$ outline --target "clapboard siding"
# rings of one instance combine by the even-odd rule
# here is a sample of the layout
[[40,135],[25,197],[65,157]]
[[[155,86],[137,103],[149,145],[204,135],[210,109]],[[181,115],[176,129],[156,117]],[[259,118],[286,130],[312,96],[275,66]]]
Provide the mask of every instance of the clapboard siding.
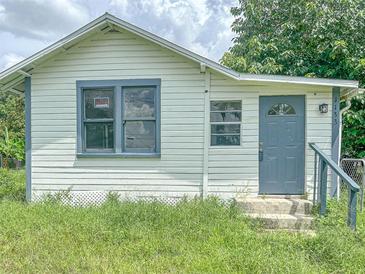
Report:
[[[67,51],[38,66],[32,76],[32,186],[35,192],[66,190],[79,191],[112,191],[127,192],[133,195],[146,195],[153,192],[155,196],[168,196],[199,195],[201,191],[203,158],[204,89],[204,75],[200,73],[200,66],[172,52],[129,33],[101,33],[88,38]],[[146,79],[149,78],[161,78],[161,158],[76,158],[76,80]]]
[[[200,72],[200,65],[186,58],[146,40],[125,31],[120,33],[116,32],[99,33],[89,37],[62,53],[37,66],[32,75],[32,188],[36,195],[63,190],[70,190],[82,196],[100,192],[117,191],[127,196],[150,197],[178,197],[198,195],[202,194],[204,162],[204,126],[205,116],[204,93],[206,88],[205,75]],[[161,158],[128,158],[118,157],[96,158],[77,158],[76,153],[77,121],[76,80],[147,79],[150,78],[161,78]],[[207,156],[208,184],[208,194],[217,195],[223,198],[231,198],[243,195],[258,193],[259,164],[258,160],[259,106],[259,96],[264,95],[306,95],[306,142],[316,142],[327,154],[331,154],[331,92],[330,88],[289,84],[273,84],[233,80],[219,73],[212,72],[209,90],[210,100],[242,100],[241,145],[236,147],[209,147]],[[306,150],[306,183],[308,192],[312,192],[313,166],[313,153],[307,145]],[[329,103],[329,113],[320,115],[317,106],[322,103]]]
[[[330,88],[312,87],[296,85],[272,84],[267,84],[255,85],[251,83],[234,81],[218,73],[213,73],[211,77],[211,87],[210,100],[242,100],[241,146],[237,147],[225,148],[227,147],[209,147],[209,193],[215,193],[216,195],[233,198],[241,195],[258,194],[258,179],[259,165],[258,156],[259,128],[259,97],[265,95],[305,95],[306,99],[306,143],[311,142],[315,142],[329,155],[331,155],[331,144],[332,124],[331,126],[332,94]],[[306,189],[310,194],[313,190],[313,166],[314,160],[313,153],[310,148],[306,145],[305,154],[306,157],[305,178]],[[326,102],[329,106],[329,112],[326,114],[320,114],[318,110],[318,105]]]

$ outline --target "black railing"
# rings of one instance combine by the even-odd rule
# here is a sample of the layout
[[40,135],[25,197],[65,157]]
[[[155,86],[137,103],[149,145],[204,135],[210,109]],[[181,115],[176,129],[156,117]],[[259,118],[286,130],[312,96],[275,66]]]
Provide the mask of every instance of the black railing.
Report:
[[[356,229],[356,216],[357,194],[360,190],[359,185],[354,182],[352,178],[347,175],[336,163],[321,150],[318,147],[315,143],[309,143],[309,146],[313,149],[315,153],[315,157],[314,190],[314,199],[315,201],[317,186],[317,173],[318,175],[318,192],[320,207],[320,215],[322,216],[326,214],[327,208],[327,180],[328,166],[340,177],[347,186],[349,190],[348,211],[347,223],[352,229]],[[317,156],[319,161],[317,166]]]

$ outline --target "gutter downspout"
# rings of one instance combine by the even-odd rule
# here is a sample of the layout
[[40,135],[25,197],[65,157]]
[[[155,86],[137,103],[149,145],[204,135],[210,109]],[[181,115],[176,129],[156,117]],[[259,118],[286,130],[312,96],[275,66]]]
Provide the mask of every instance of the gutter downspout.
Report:
[[203,161],[203,172],[202,193],[202,197],[206,199],[209,193],[208,189],[209,181],[209,170],[208,165],[209,159],[208,161],[209,155],[210,122],[209,117],[210,100],[211,78],[211,74],[209,70],[208,70],[204,67],[205,80],[204,99],[204,138]]
[[[337,165],[338,164],[340,166],[341,157],[342,141],[343,120],[343,114],[350,109],[351,105],[351,101],[352,97],[348,97],[350,98],[346,98],[346,107],[344,107],[341,111],[340,109],[339,118],[339,124],[340,128],[339,133],[339,137],[338,154],[339,156]],[[336,194],[338,200],[340,197],[340,181],[338,176],[336,176],[337,184],[337,189]]]

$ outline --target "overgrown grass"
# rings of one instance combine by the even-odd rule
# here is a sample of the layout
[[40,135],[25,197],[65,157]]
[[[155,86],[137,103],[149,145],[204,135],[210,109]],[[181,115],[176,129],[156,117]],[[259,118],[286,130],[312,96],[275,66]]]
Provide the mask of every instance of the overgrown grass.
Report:
[[0,168],[0,201],[2,200],[6,200],[25,201],[25,170],[12,170]]
[[285,233],[269,233],[253,224],[241,214],[235,205],[224,206],[216,199],[203,200],[184,201],[174,207],[158,203],[120,203],[113,199],[100,207],[76,208],[49,201],[41,204],[29,204],[8,200],[0,202],[0,272],[30,273],[110,273],[114,272],[135,273],[147,272],[154,273],[182,272],[187,273],[225,273],[229,272],[244,273],[365,273],[365,249],[364,218],[360,215],[358,232],[350,231],[343,222],[343,205],[331,202],[328,218],[318,220],[316,236]]

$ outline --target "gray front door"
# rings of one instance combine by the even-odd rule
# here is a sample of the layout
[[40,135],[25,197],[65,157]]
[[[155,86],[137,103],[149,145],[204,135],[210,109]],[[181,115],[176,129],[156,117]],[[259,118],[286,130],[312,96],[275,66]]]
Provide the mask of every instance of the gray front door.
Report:
[[264,96],[260,98],[259,106],[260,110],[259,143],[259,190],[260,194],[304,194],[304,148],[305,136],[304,132],[305,122],[305,100],[304,96]]

